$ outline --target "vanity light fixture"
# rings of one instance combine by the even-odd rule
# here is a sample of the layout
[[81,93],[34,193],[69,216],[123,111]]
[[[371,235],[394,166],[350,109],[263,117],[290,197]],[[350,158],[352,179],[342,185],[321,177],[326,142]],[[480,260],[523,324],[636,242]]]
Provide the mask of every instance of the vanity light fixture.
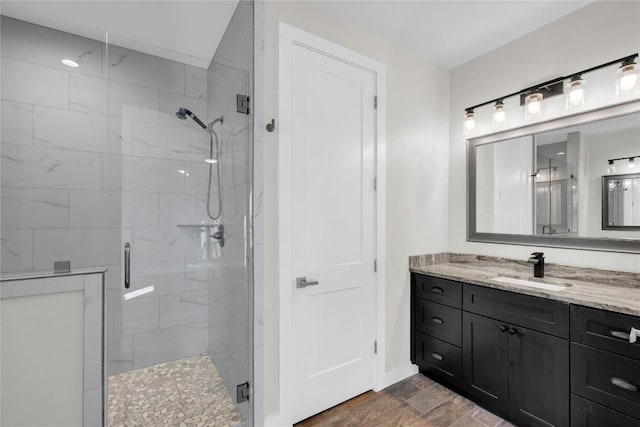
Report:
[[607,172],[608,174],[612,174],[616,172],[616,169],[614,163],[617,161],[628,160],[627,164],[628,168],[632,169],[636,167],[636,163],[635,158],[640,157],[640,155],[636,155],[638,156],[632,156],[619,158],[611,159],[608,160],[608,165]]
[[617,72],[618,76],[617,81],[617,94],[619,95],[632,94],[637,91],[639,84],[639,72],[637,64],[635,62],[636,57],[628,57],[623,60],[622,63]]
[[79,67],[79,64],[75,61],[68,59],[62,59],[61,62],[65,65],[69,67],[75,68]]
[[503,99],[498,99],[495,104],[493,108],[492,121],[494,127],[498,127],[504,125],[506,122],[506,114]]
[[525,108],[526,118],[529,119],[539,118],[542,117],[542,107],[543,95],[540,91],[536,90],[529,94],[525,98]]
[[474,110],[473,108],[469,108],[465,110],[464,121],[464,133],[465,135],[469,135],[471,133],[475,130],[475,115]]
[[575,74],[577,75],[572,76],[567,85],[567,97],[566,97],[568,109],[580,108],[584,106],[584,86],[585,82],[580,74]]
[[552,97],[564,94],[566,89],[566,103],[568,109],[584,107],[585,97],[585,81],[582,76],[593,71],[619,64],[616,86],[618,94],[622,95],[635,94],[640,96],[640,68],[636,63],[639,53],[631,55],[545,82],[469,107],[465,109],[463,128],[466,136],[476,129],[475,116],[475,109],[488,105],[494,104],[492,111],[492,122],[494,127],[505,124],[506,118],[504,107],[504,99],[516,96],[520,97],[520,106],[525,105],[525,118],[530,119],[542,117],[543,107],[543,101]]

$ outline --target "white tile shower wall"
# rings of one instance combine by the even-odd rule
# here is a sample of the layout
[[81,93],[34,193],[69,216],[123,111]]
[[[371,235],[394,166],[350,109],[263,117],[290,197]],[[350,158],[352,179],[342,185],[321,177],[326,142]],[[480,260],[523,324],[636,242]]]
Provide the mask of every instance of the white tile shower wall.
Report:
[[[180,228],[176,225],[206,222],[206,186],[209,139],[191,120],[179,121],[173,114],[182,106],[207,119],[207,71],[116,46],[109,46],[107,59],[104,43],[2,16],[1,36],[2,108],[1,136],[2,176],[2,273],[52,269],[55,260],[70,259],[73,267],[107,265],[109,374],[162,362],[207,351],[208,292],[207,269],[216,253],[209,248],[205,229]],[[131,289],[123,289],[123,242],[132,243]],[[61,64],[62,57],[75,60],[81,65],[73,70]],[[129,298],[132,291],[143,292],[143,296]]]

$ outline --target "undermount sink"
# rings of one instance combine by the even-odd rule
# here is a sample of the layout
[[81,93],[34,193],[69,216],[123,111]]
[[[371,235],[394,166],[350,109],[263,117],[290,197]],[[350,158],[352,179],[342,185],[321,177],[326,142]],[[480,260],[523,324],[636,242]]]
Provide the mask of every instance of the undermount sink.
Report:
[[509,277],[498,277],[492,280],[497,282],[513,284],[515,285],[531,287],[545,290],[554,291],[561,291],[567,289],[570,285],[565,285],[551,284],[534,281],[518,279]]

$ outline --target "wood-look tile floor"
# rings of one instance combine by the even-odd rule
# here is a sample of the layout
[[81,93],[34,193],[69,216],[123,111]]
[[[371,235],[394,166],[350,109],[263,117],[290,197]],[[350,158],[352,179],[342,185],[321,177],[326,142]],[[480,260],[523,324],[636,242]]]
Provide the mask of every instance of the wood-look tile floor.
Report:
[[510,423],[480,407],[471,401],[422,375],[417,374],[378,393],[370,391],[296,424],[296,427],[323,426],[346,427],[366,426],[379,427],[514,427]]

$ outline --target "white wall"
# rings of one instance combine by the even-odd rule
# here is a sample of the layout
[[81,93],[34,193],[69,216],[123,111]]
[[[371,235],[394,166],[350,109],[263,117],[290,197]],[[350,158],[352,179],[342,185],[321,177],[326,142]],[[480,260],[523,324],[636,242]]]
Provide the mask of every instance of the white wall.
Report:
[[[599,1],[489,53],[452,70],[450,78],[450,128],[449,233],[449,249],[456,252],[475,253],[525,259],[536,247],[466,242],[466,188],[465,175],[458,172],[466,168],[465,138],[462,133],[462,120],[465,107],[498,97],[549,79],[564,75],[640,51],[640,2]],[[640,255],[546,248],[542,248],[546,254],[548,262],[640,272]],[[508,111],[514,117],[520,107],[515,106]]]
[[[282,21],[361,53],[386,64],[387,115],[386,119],[387,177],[386,315],[386,366],[388,370],[409,362],[409,284],[408,255],[444,251],[447,245],[447,209],[448,175],[447,171],[448,117],[448,73],[391,44],[323,12],[304,2],[265,2],[264,55],[264,117],[266,122],[275,117],[277,130],[278,21]],[[277,155],[278,130],[273,133],[264,133],[264,300],[265,412],[266,416],[278,412],[278,354],[277,211]]]

